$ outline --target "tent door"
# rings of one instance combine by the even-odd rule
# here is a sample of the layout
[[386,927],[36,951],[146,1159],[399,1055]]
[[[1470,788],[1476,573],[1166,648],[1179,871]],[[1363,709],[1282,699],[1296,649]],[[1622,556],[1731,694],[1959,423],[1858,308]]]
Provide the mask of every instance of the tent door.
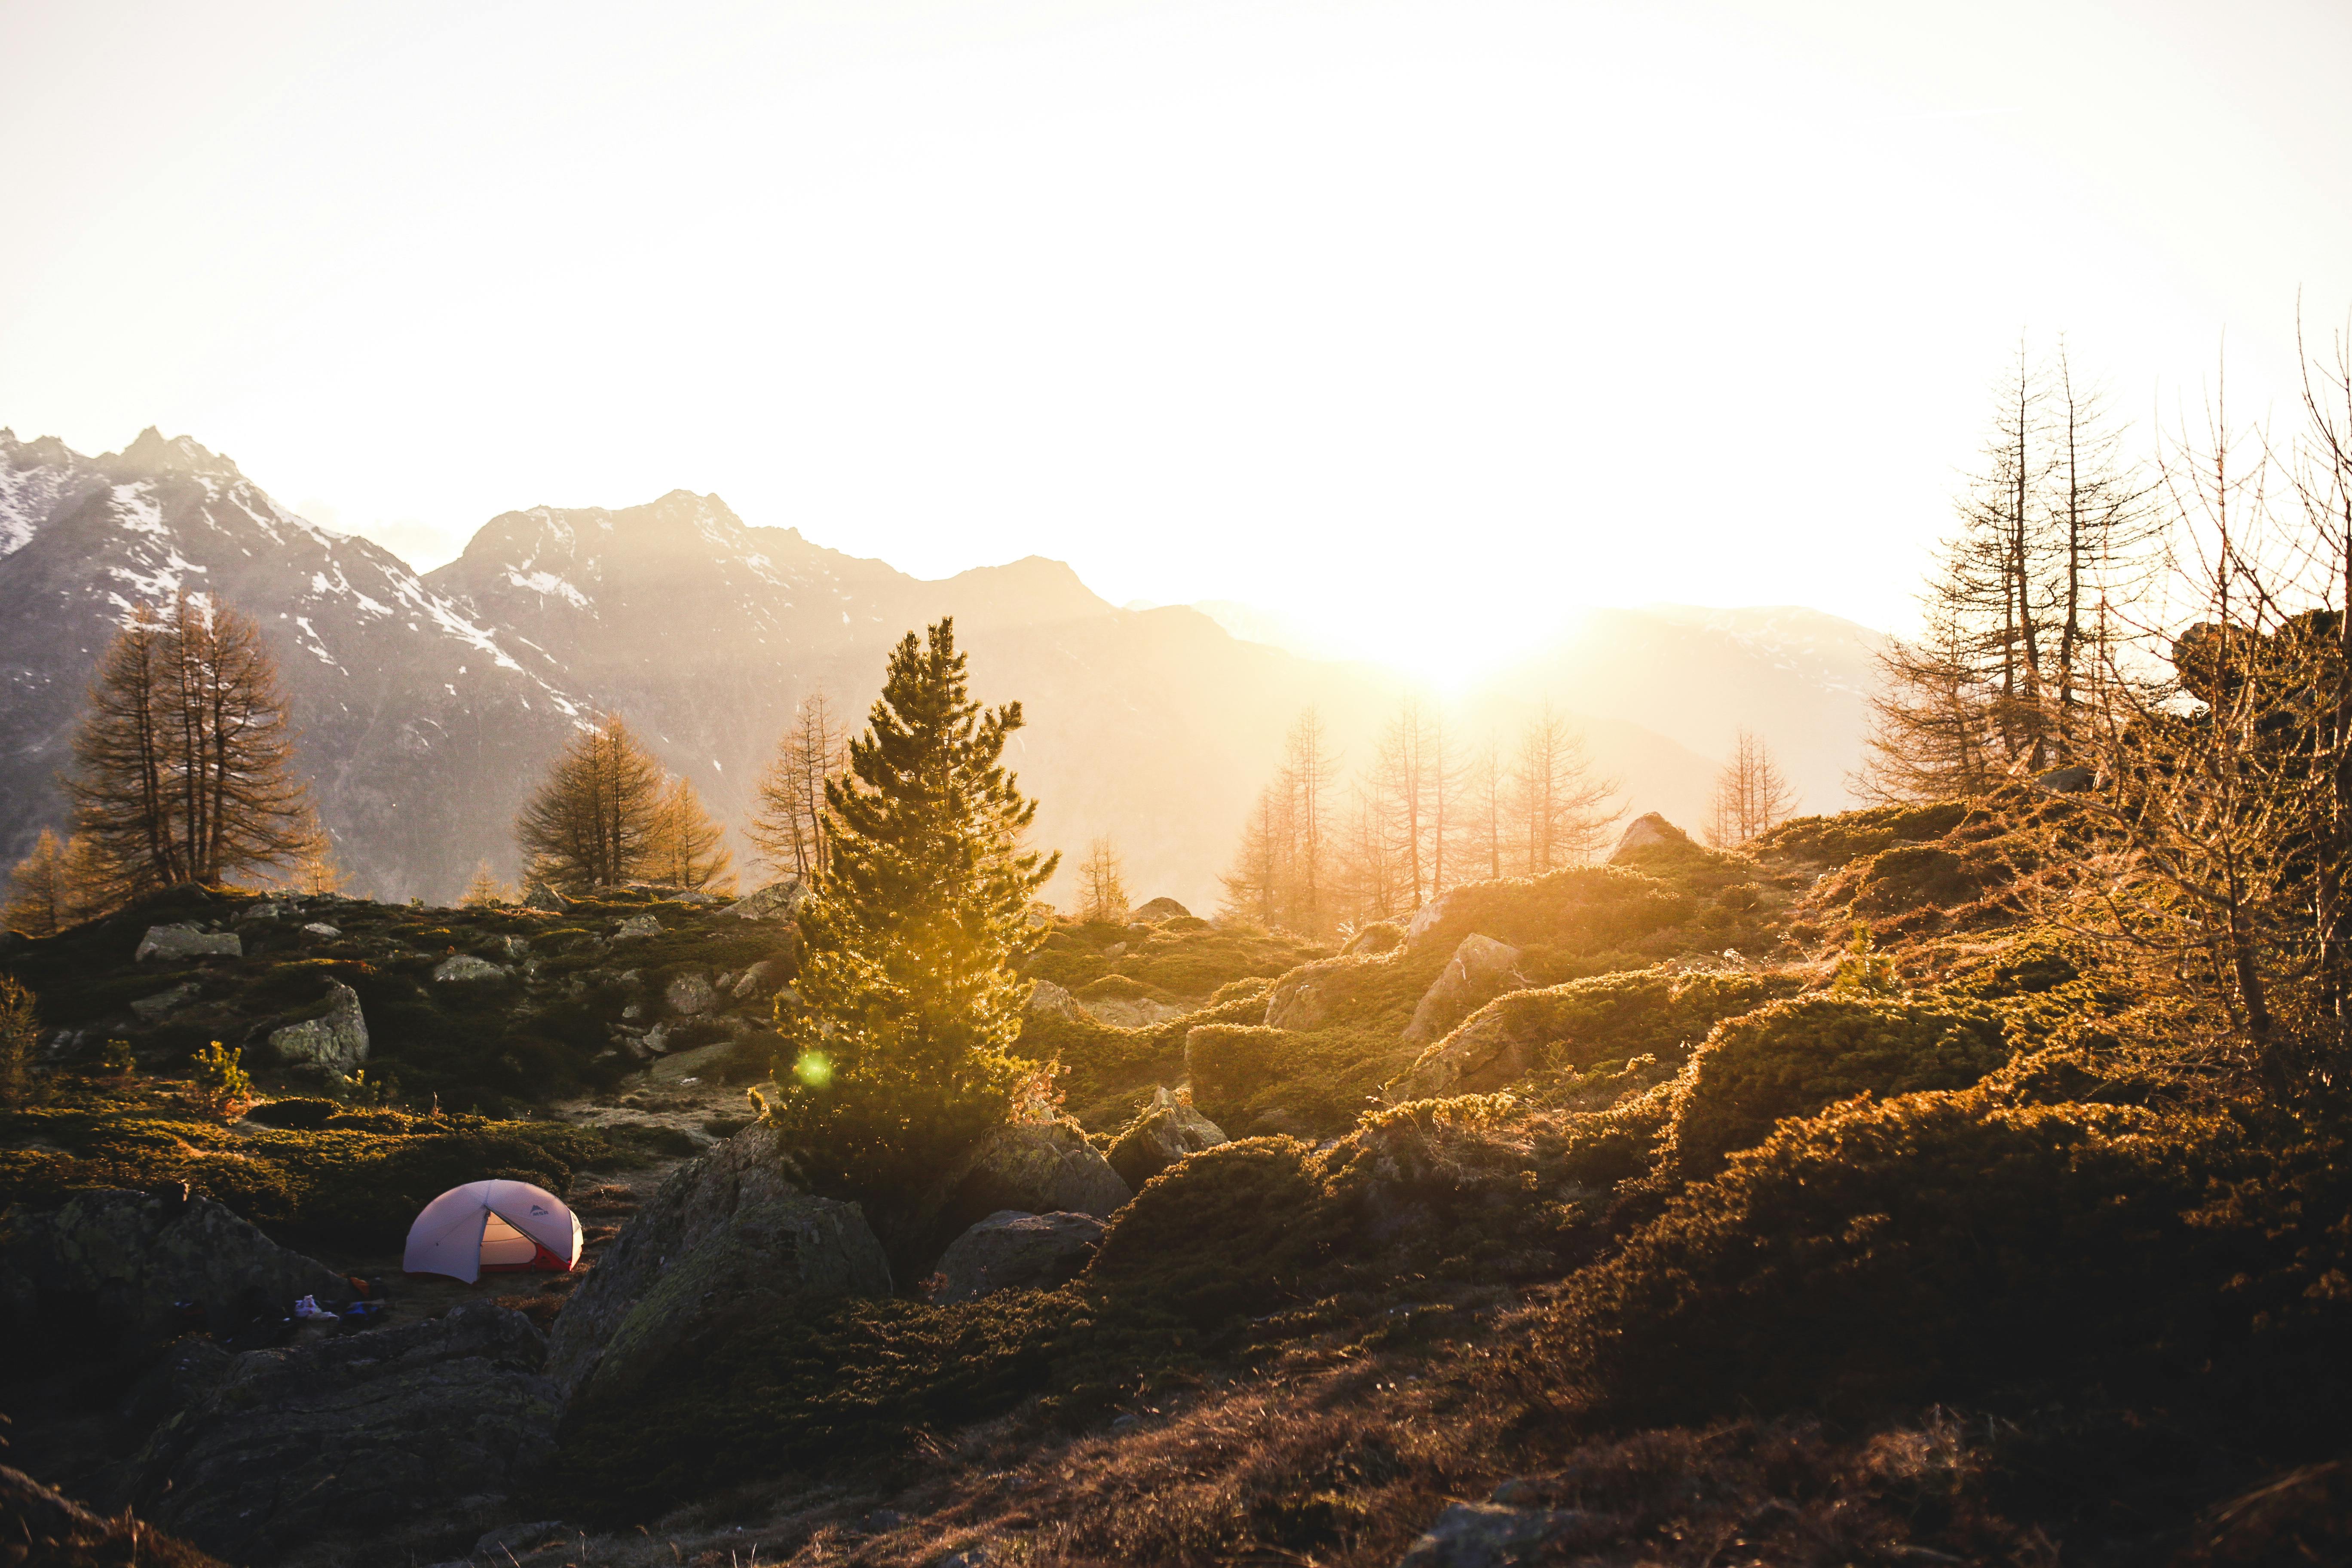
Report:
[[494,1212],[487,1215],[480,1248],[479,1262],[484,1268],[510,1268],[527,1267],[533,1261],[540,1250],[536,1243]]

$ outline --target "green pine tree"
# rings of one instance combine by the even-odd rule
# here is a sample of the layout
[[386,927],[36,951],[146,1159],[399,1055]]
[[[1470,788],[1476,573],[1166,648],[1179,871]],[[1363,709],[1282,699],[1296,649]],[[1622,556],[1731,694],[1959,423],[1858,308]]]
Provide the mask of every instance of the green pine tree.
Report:
[[1001,763],[1005,740],[1024,723],[1018,702],[989,710],[969,699],[964,656],[955,650],[951,620],[941,619],[920,643],[910,631],[896,648],[866,733],[849,743],[847,773],[826,782],[828,858],[799,915],[804,942],[796,1008],[779,1003],[779,1025],[796,1054],[782,1099],[769,1112],[805,1176],[820,1192],[862,1200],[886,1219],[929,1184],[950,1161],[1005,1119],[1025,1066],[1012,1056],[1029,988],[1017,968],[1044,935],[1026,921],[1027,908],[1059,860],[1021,848],[1035,809]]

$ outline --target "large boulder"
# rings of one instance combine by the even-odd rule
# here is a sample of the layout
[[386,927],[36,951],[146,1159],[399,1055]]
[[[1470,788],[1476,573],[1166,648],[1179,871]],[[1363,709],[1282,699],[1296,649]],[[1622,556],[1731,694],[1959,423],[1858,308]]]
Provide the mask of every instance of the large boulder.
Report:
[[1474,933],[1463,938],[1443,971],[1423,994],[1402,1037],[1408,1043],[1423,1043],[1436,1038],[1476,1007],[1516,983],[1524,985],[1515,971],[1522,952],[1492,937]]
[[182,983],[160,993],[130,1002],[130,1009],[143,1022],[152,1024],[195,999],[200,994],[201,988],[194,981]]
[[1007,1210],[995,1213],[970,1227],[950,1245],[940,1259],[930,1299],[937,1302],[968,1302],[1006,1289],[1051,1289],[1078,1276],[1099,1245],[1105,1227],[1102,1220],[1091,1215],[1067,1213],[1031,1214]]
[[154,959],[178,961],[212,956],[242,957],[241,939],[234,932],[203,932],[191,921],[149,927],[134,954],[134,963]]
[[358,994],[341,982],[329,982],[329,1010],[319,1016],[273,1030],[267,1040],[278,1061],[291,1067],[314,1068],[331,1076],[348,1077],[368,1058],[370,1041]]
[[738,900],[722,912],[740,919],[761,921],[782,921],[794,919],[808,895],[808,887],[803,879],[796,876],[786,878],[760,889]]
[[611,937],[614,942],[642,940],[659,936],[663,931],[658,918],[650,913],[627,918],[619,923]]
[[503,979],[509,973],[504,967],[478,956],[467,954],[456,954],[444,959],[433,971],[434,981],[443,983],[471,983]]
[[1013,1122],[995,1128],[952,1167],[940,1185],[940,1227],[951,1236],[991,1214],[1009,1210],[1035,1214],[1064,1212],[1107,1217],[1132,1198],[1132,1192],[1074,1121],[1066,1120],[1053,1122]]
[[1608,864],[1622,864],[1639,852],[1654,848],[1687,847],[1692,845],[1688,836],[1661,815],[1654,812],[1636,818],[1627,826],[1611,854]]
[[738,1000],[745,1000],[772,995],[782,987],[783,982],[782,965],[772,960],[761,960],[751,965],[732,984],[729,994]]
[[695,971],[676,975],[667,984],[663,994],[670,1011],[681,1016],[691,1016],[707,1011],[718,1003],[719,994],[708,976]]
[[1097,1022],[1119,1028],[1149,1028],[1185,1014],[1190,1008],[1148,997],[1110,994],[1087,997],[1076,1002],[1076,1005]]
[[1318,1028],[1332,1019],[1332,1003],[1340,975],[1361,962],[1355,958],[1340,957],[1314,961],[1286,974],[1267,992],[1265,1026],[1304,1031]]
[[1167,920],[1191,917],[1189,910],[1172,898],[1162,896],[1153,899],[1131,912],[1130,919],[1138,922],[1153,923]]
[[755,1124],[712,1153],[678,1169],[629,1221],[556,1320],[548,1368],[565,1398],[589,1404],[624,1396],[653,1381],[672,1363],[711,1348],[740,1325],[767,1314],[799,1294],[884,1296],[892,1289],[886,1255],[857,1205],[809,1195],[789,1179],[773,1129]]
[[176,1302],[194,1302],[210,1331],[223,1337],[240,1328],[258,1307],[284,1313],[302,1295],[347,1300],[350,1292],[345,1278],[314,1259],[281,1247],[223,1205],[205,1197],[159,1197],[134,1191],[103,1189],[78,1193],[47,1213],[16,1207],[0,1221],[0,1312],[6,1318],[8,1343],[21,1350],[37,1349],[49,1329],[62,1329],[85,1343],[114,1338],[137,1345],[179,1331]]
[[1119,1137],[1108,1153],[1108,1164],[1131,1188],[1139,1190],[1161,1171],[1193,1153],[1229,1141],[1223,1130],[1183,1100],[1177,1099],[1163,1087],[1155,1090],[1153,1101]]
[[521,1313],[479,1300],[463,1302],[437,1320],[233,1357],[206,1393],[160,1425],[131,1465],[131,1499],[147,1517],[214,1552],[245,1563],[339,1542],[382,1547],[414,1542],[402,1560],[421,1560],[447,1537],[461,1542],[517,1512],[513,1499],[554,1458],[560,1398],[543,1370],[546,1343]]
[[1035,981],[1026,1009],[1030,1014],[1056,1017],[1074,1022],[1082,1021],[1086,1015],[1074,996],[1066,988],[1049,981]]
[[1530,1021],[1502,1008],[1483,1008],[1446,1036],[1423,1051],[1404,1074],[1383,1089],[1388,1103],[1495,1092],[1533,1069],[1538,1049],[1548,1037],[1528,1026]]

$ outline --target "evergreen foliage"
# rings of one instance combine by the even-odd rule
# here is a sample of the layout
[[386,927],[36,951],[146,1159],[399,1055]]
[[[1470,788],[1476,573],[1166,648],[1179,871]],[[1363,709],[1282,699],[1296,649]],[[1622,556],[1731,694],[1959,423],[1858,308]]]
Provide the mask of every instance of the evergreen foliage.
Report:
[[771,1119],[817,1190],[876,1203],[887,1214],[1006,1115],[1024,1068],[1012,1055],[1028,988],[1015,969],[1045,936],[1027,918],[1029,903],[1059,861],[1020,847],[1036,809],[1002,763],[1005,742],[1024,723],[1018,702],[990,710],[969,697],[965,657],[956,650],[951,620],[942,619],[919,640],[910,631],[896,647],[866,732],[850,743],[848,773],[826,784],[829,860],[799,917],[804,942],[796,1008],[779,1007],[779,1024],[797,1058]]
[[108,886],[117,880],[103,868],[89,838],[78,835],[60,844],[54,831],[44,828],[31,852],[12,869],[5,921],[5,928],[29,937],[49,937],[106,911]]

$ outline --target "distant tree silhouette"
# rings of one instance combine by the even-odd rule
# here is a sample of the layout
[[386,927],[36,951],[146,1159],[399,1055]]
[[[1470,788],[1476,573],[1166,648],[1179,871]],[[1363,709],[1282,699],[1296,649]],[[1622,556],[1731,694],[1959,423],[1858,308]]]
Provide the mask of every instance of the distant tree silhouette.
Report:
[[253,621],[231,608],[195,595],[180,595],[165,606],[137,605],[104,653],[74,749],[76,769],[67,782],[79,833],[116,879],[118,895],[183,883],[217,884],[235,873],[289,863],[307,847],[313,816],[305,786],[291,773],[292,749],[288,712],[272,659]]
[[31,937],[48,937],[106,911],[103,890],[112,879],[96,862],[89,841],[78,836],[61,844],[53,831],[43,829],[32,852],[13,868],[5,919],[5,928]]
[[1511,774],[1511,814],[1524,854],[1518,869],[1531,876],[1591,860],[1607,842],[1607,830],[1623,810],[1612,803],[1621,787],[1617,780],[1594,774],[1581,734],[1547,701],[1523,729]]
[[753,813],[745,831],[764,859],[773,868],[807,879],[824,868],[828,851],[824,826],[825,787],[845,766],[845,735],[822,688],[800,700],[793,725],[779,741],[778,750],[757,786]]
[[734,885],[731,852],[723,847],[724,829],[709,815],[689,780],[681,775],[673,777],[665,787],[657,805],[656,824],[646,858],[646,876],[663,885],[693,890],[732,891]]
[[1090,842],[1087,856],[1080,867],[1080,916],[1089,921],[1117,922],[1125,921],[1130,905],[1123,882],[1121,858],[1111,838],[1098,836]]
[[509,902],[509,891],[498,878],[487,859],[478,860],[476,869],[459,898],[460,907],[479,909],[495,907]]
[[1733,757],[1718,773],[1712,800],[1707,840],[1717,848],[1736,848],[1792,816],[1798,801],[1764,742],[1749,730],[1738,731]]
[[559,890],[576,891],[618,884],[645,875],[656,842],[663,801],[663,771],[620,716],[613,714],[595,726],[576,731],[519,816],[515,830],[530,879]]

